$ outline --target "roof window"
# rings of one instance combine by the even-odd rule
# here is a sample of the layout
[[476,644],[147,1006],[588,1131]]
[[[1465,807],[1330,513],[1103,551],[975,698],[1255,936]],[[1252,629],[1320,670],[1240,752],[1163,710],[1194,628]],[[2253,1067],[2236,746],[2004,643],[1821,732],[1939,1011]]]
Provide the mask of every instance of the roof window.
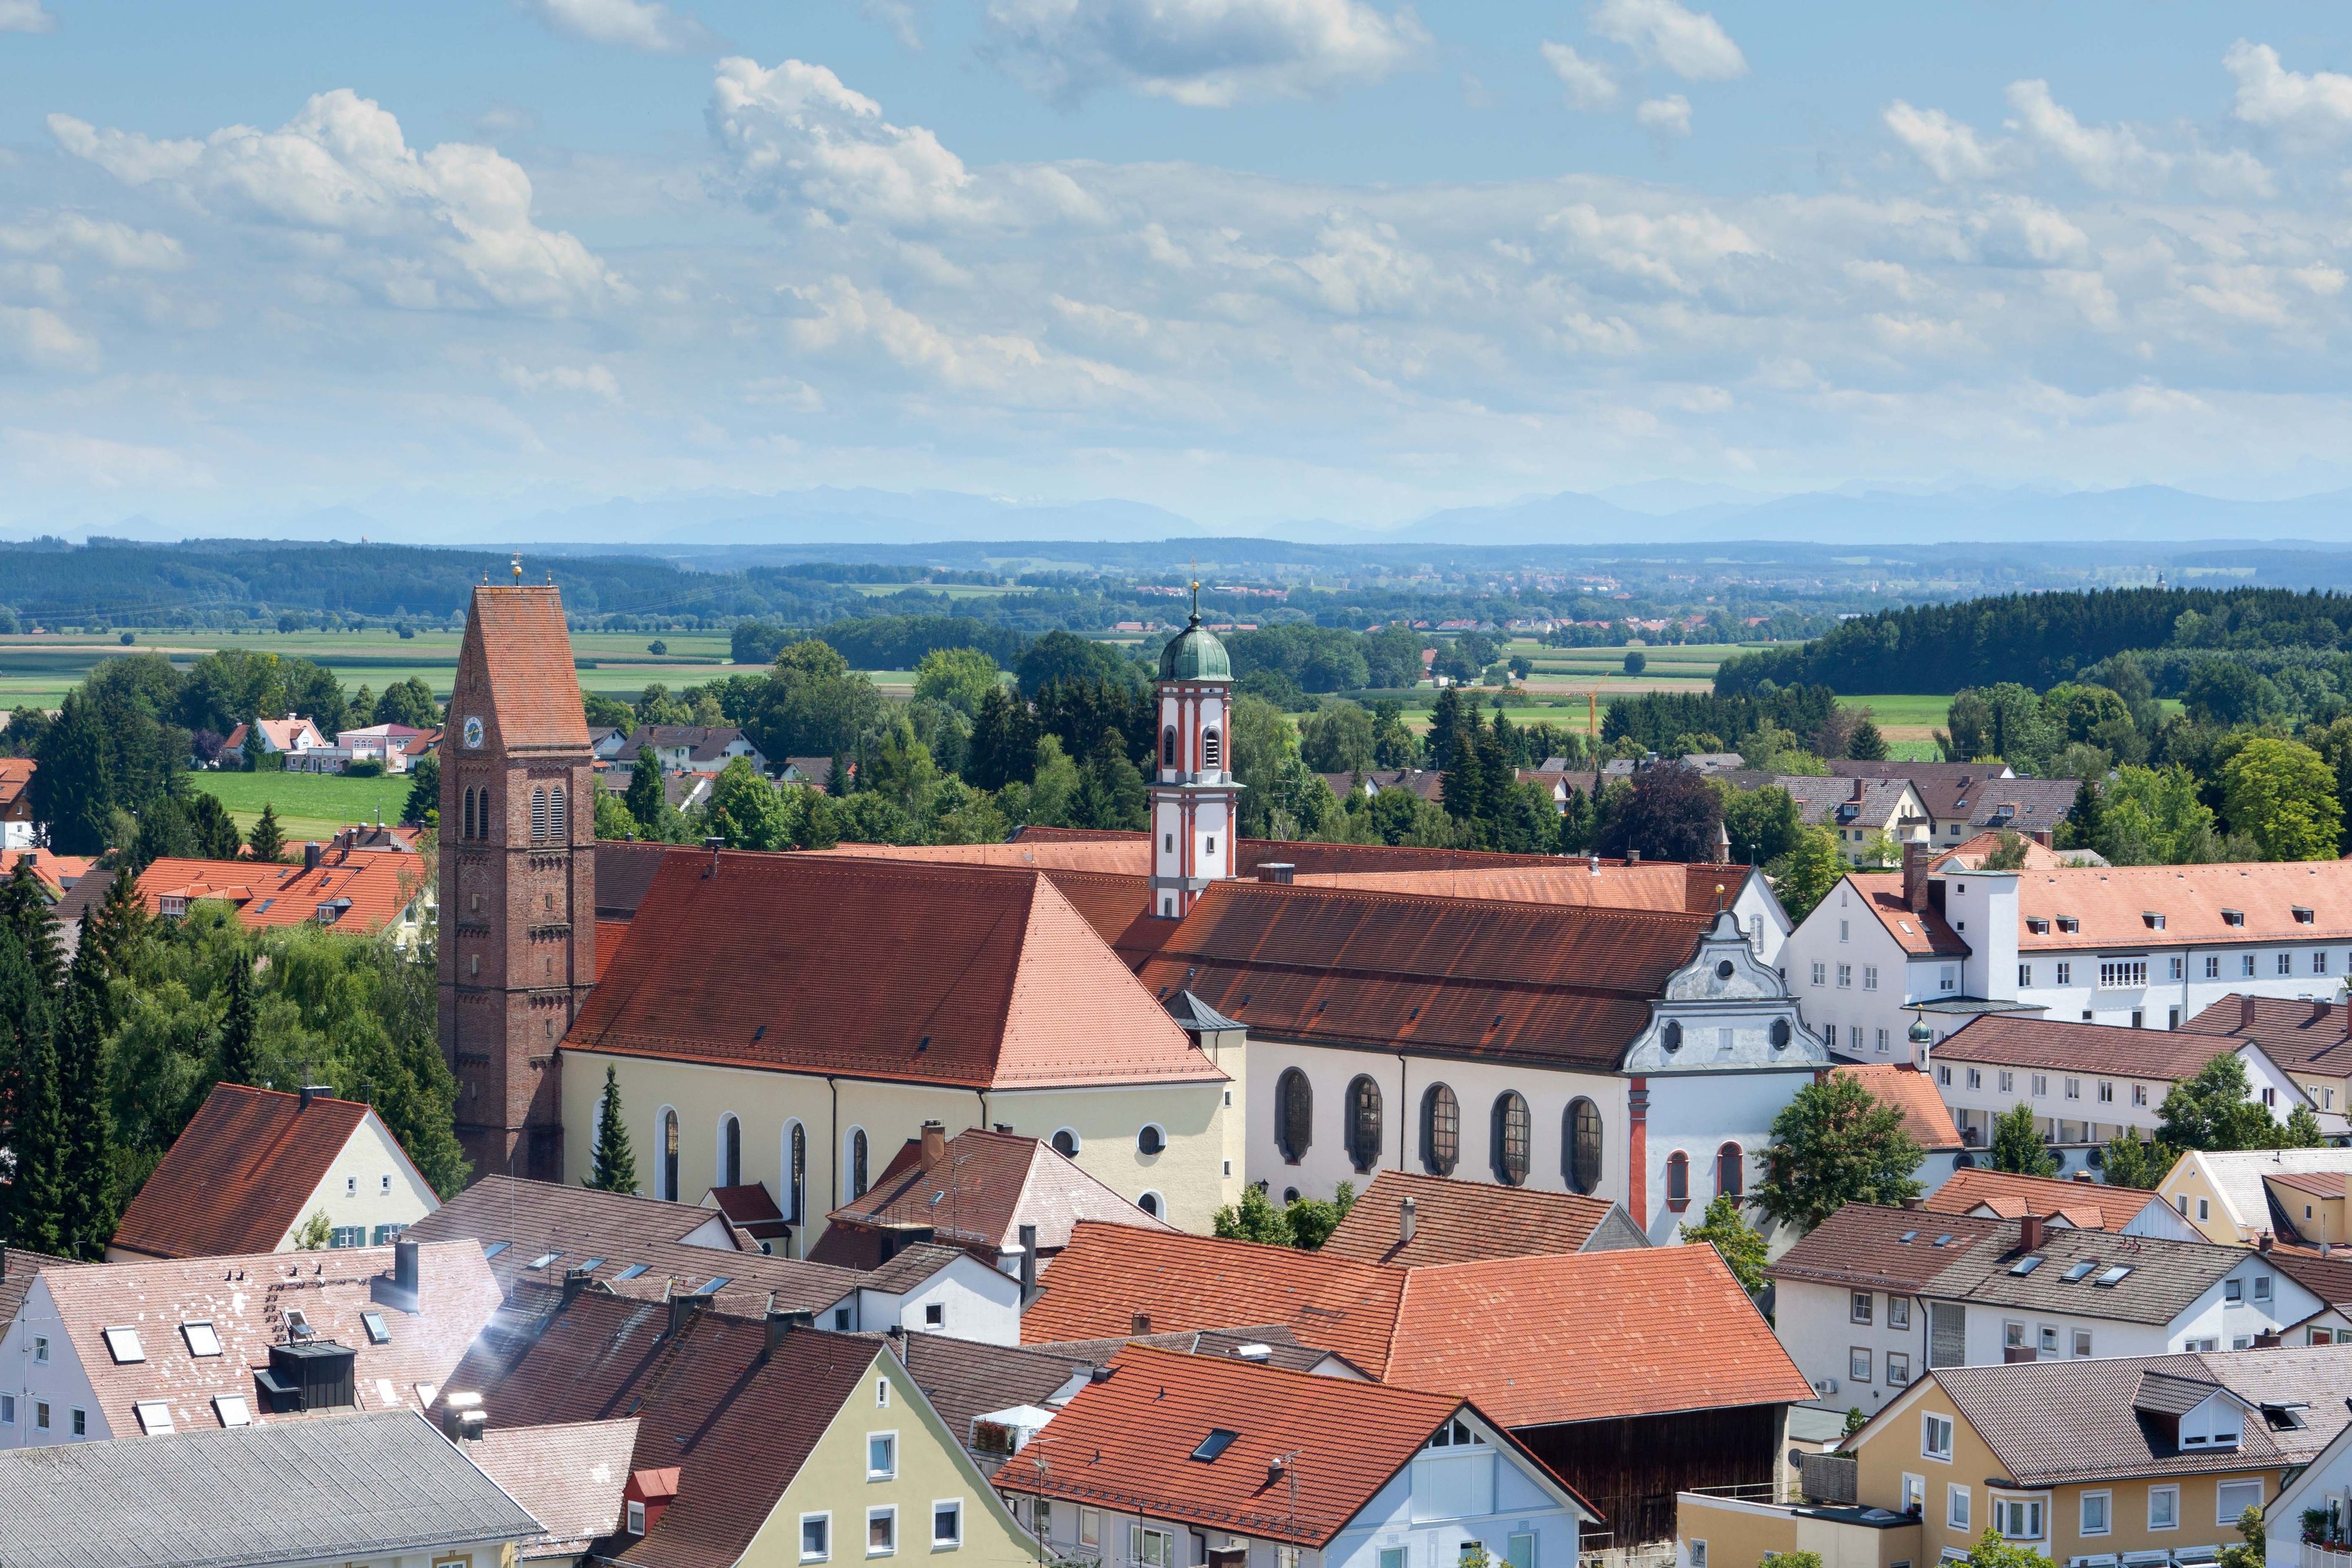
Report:
[[2166,917],[2162,913],[2153,912],[2144,912],[2142,918],[2147,928],[2160,932],[2166,929]]
[[246,1427],[251,1424],[250,1408],[245,1397],[237,1395],[223,1395],[215,1396],[213,1403],[217,1416],[223,1427],[226,1428]]
[[1231,1429],[1216,1428],[1210,1431],[1191,1454],[1191,1458],[1203,1462],[1213,1462],[1236,1440],[1238,1434]]
[[731,1277],[722,1275],[714,1277],[705,1282],[696,1293],[709,1295],[732,1283]]
[[2245,913],[2241,910],[2224,908],[2221,912],[2222,922],[2226,926],[2242,927],[2245,925]]
[[511,1243],[501,1241],[486,1247],[484,1250],[485,1260],[495,1259],[509,1248]]
[[624,1281],[635,1279],[648,1271],[649,1265],[640,1263],[628,1265],[614,1276],[615,1281]]
[[560,1250],[551,1250],[540,1255],[525,1265],[526,1269],[534,1270],[547,1267],[564,1254]]
[[2030,932],[2036,935],[2048,935],[2052,922],[2046,917],[2034,917],[2029,916],[2026,923]]
[[2085,1260],[2077,1262],[2068,1269],[2063,1277],[2068,1282],[2079,1282],[2098,1268],[2096,1260]]
[[2056,922],[2059,931],[2063,934],[2078,934],[2080,927],[2079,917],[2061,915],[2056,917]]
[[2030,1254],[2014,1263],[2009,1271],[2015,1276],[2022,1276],[2030,1274],[2045,1261],[2045,1257],[2038,1254]]
[[103,1329],[103,1335],[112,1359],[118,1364],[143,1363],[146,1359],[139,1334],[134,1327],[122,1326]]
[[374,1345],[383,1345],[392,1342],[386,1321],[381,1312],[373,1311],[363,1311],[361,1314],[362,1322],[369,1343]]
[[2315,919],[2315,910],[2306,906],[2293,906],[2292,911],[2293,917],[2296,924],[2308,925],[2314,924]]
[[1903,1233],[1897,1238],[1898,1244],[1910,1244],[1916,1239],[1919,1233],[1916,1228]]
[[586,1260],[574,1267],[577,1271],[592,1272],[608,1260],[604,1258],[597,1257]]
[[2094,1282],[2095,1287],[2112,1288],[2134,1271],[2132,1266],[2120,1265],[2107,1268]]
[[218,1356],[223,1354],[222,1345],[213,1322],[201,1320],[184,1322],[180,1327],[192,1356],[200,1357]]
[[170,1405],[163,1401],[141,1401],[133,1406],[143,1435],[169,1434],[175,1430]]
[[1952,1234],[1947,1233],[1937,1237],[1931,1245],[1937,1248],[1942,1248],[1948,1246],[1953,1239]]

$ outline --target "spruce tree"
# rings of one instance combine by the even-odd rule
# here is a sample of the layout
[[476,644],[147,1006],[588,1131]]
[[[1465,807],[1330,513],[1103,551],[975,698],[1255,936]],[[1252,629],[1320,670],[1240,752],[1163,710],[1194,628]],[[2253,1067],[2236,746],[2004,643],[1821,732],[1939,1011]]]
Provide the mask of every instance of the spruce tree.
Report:
[[247,844],[254,859],[262,862],[277,862],[281,858],[285,846],[284,835],[274,812],[274,804],[266,802],[263,811],[247,835]]
[[835,799],[845,798],[850,792],[850,769],[845,753],[837,747],[832,754],[825,794]]
[[80,941],[85,945],[94,943],[110,977],[128,976],[139,947],[149,933],[152,922],[133,876],[121,872],[113,873],[93,913],[85,911],[87,925]]
[[631,814],[648,834],[656,834],[661,823],[666,799],[661,770],[657,758],[649,746],[640,746],[624,800]]
[[598,1125],[591,1172],[583,1177],[583,1186],[592,1189],[625,1194],[635,1193],[638,1183],[633,1152],[624,1121],[616,1069],[608,1062],[605,1083],[601,1096]]
[[32,869],[32,858],[28,852],[16,860],[5,883],[0,883],[0,918],[15,935],[45,992],[54,997],[63,979],[63,965],[58,950],[47,898]]
[[27,1016],[26,1031],[19,1039],[16,1114],[11,1139],[15,1163],[13,1181],[8,1190],[8,1234],[10,1245],[62,1257],[67,1252],[67,1144],[58,1057],[44,999]]
[[1446,759],[1443,771],[1442,789],[1443,805],[1457,822],[1475,825],[1486,817],[1485,801],[1486,771],[1481,753],[1480,737],[1483,730],[1477,701],[1474,698],[1465,708],[1455,707],[1455,721],[1446,737]]
[[94,956],[86,960],[78,956],[62,1009],[55,1051],[63,1150],[60,1224],[64,1255],[93,1260],[102,1258],[116,1220],[114,1139],[107,1081],[106,979]]
[[225,989],[226,999],[219,1047],[218,1082],[251,1085],[257,1064],[257,1021],[251,956],[240,946],[234,951]]

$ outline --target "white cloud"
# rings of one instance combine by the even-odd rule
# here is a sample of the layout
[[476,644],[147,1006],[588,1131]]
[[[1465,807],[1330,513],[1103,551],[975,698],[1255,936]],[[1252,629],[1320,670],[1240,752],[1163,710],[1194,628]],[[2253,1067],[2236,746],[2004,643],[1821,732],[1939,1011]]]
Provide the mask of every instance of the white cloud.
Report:
[[601,363],[583,366],[558,365],[541,371],[509,361],[500,361],[499,376],[506,383],[522,391],[534,392],[547,391],[586,394],[614,402],[620,402],[620,387],[613,372]]
[[10,32],[34,34],[45,34],[55,30],[56,19],[45,11],[39,0],[0,0],[0,33]]
[[2250,152],[2235,149],[2217,152],[2200,148],[2191,154],[2189,164],[2191,179],[2197,189],[2207,195],[2223,199],[2269,198],[2276,194],[2276,183],[2270,170]]
[[0,306],[0,363],[30,370],[86,371],[97,370],[100,356],[97,343],[73,329],[63,318],[46,307]]
[[652,52],[674,52],[697,47],[708,41],[707,32],[691,18],[679,16],[655,0],[530,0],[530,8],[551,29],[593,42]]
[[1307,96],[1381,78],[1413,61],[1431,42],[1409,8],[1383,11],[1361,0],[991,0],[985,17],[992,50],[1037,90],[1066,105],[1103,88],[1121,87],[1195,107],[1223,108],[1251,99]]
[[1937,110],[1921,110],[1896,99],[1882,116],[1886,126],[1939,180],[1948,183],[1986,178],[1997,171],[1999,144],[1990,146],[1980,140],[1974,129]]
[[2336,141],[2352,131],[2352,75],[2322,71],[2305,74],[2284,69],[2276,48],[2239,39],[2225,54],[2223,65],[2238,83],[2233,112],[2240,120],[2278,131],[2291,141],[2308,145]]
[[2135,131],[2125,126],[2087,126],[2054,99],[2045,80],[2032,79],[2012,82],[2006,97],[2019,119],[2014,124],[2032,143],[2059,159],[2084,182],[2101,189],[2147,190],[2160,185],[2169,172],[2171,159],[2147,147]]
[[1748,68],[1742,52],[1711,14],[1693,12],[1673,0],[1601,0],[1591,16],[1591,27],[1596,34],[1633,47],[1688,80],[1732,79],[1746,75]]
[[61,213],[0,228],[0,248],[22,254],[78,254],[92,257],[103,265],[119,270],[165,271],[181,269],[187,264],[187,256],[179,242],[170,235],[138,229],[117,221],[94,219],[77,213]]
[[1659,135],[1689,135],[1691,107],[1687,98],[1680,94],[1672,94],[1663,98],[1646,100],[1637,107],[1634,117],[1637,123]]
[[1547,40],[1540,45],[1541,55],[1565,88],[1570,103],[1578,110],[1591,111],[1605,110],[1614,105],[1619,96],[1618,85],[1606,68],[1580,55],[1572,47]]
[[159,185],[223,222],[279,239],[315,266],[404,308],[494,308],[554,313],[598,308],[626,293],[622,283],[572,235],[540,228],[530,221],[531,183],[520,166],[485,147],[449,141],[421,153],[406,146],[395,117],[347,89],[314,96],[296,118],[274,132],[231,125],[201,141],[153,141],[136,132],[100,130],[65,115],[50,115],[47,124],[61,146],[135,186]]
[[988,220],[993,204],[977,193],[976,183],[962,162],[926,128],[900,128],[883,120],[879,104],[849,88],[829,68],[790,58],[769,69],[748,58],[730,57],[719,62],[709,118],[738,183],[753,205],[766,210],[800,208],[836,220],[869,219],[887,225],[917,226]]

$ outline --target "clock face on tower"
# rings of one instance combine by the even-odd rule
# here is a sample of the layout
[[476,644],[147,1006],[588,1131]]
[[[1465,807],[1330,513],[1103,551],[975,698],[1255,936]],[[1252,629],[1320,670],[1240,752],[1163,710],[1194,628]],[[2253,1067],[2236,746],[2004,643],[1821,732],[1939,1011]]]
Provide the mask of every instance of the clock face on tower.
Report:
[[465,718],[463,729],[463,744],[467,748],[479,748],[483,744],[484,727],[482,719],[478,716]]

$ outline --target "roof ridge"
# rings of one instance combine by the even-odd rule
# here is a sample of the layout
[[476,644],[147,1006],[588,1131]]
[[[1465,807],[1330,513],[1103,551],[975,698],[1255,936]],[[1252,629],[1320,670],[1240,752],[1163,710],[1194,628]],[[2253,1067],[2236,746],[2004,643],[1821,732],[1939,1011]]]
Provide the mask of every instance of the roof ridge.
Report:
[[[1433,905],[1443,908],[1467,906],[1512,911],[1525,916],[1640,919],[1685,923],[1712,921],[1713,912],[1644,909],[1621,905],[1589,904],[1554,904],[1397,891],[1382,888],[1314,883],[1272,883],[1239,877],[1213,883],[1205,894],[1241,889],[1255,895],[1341,899],[1361,902],[1392,902],[1416,907]],[[1517,868],[1472,867],[1459,870],[1491,873]],[[1384,874],[1377,873],[1317,873],[1308,875]]]

